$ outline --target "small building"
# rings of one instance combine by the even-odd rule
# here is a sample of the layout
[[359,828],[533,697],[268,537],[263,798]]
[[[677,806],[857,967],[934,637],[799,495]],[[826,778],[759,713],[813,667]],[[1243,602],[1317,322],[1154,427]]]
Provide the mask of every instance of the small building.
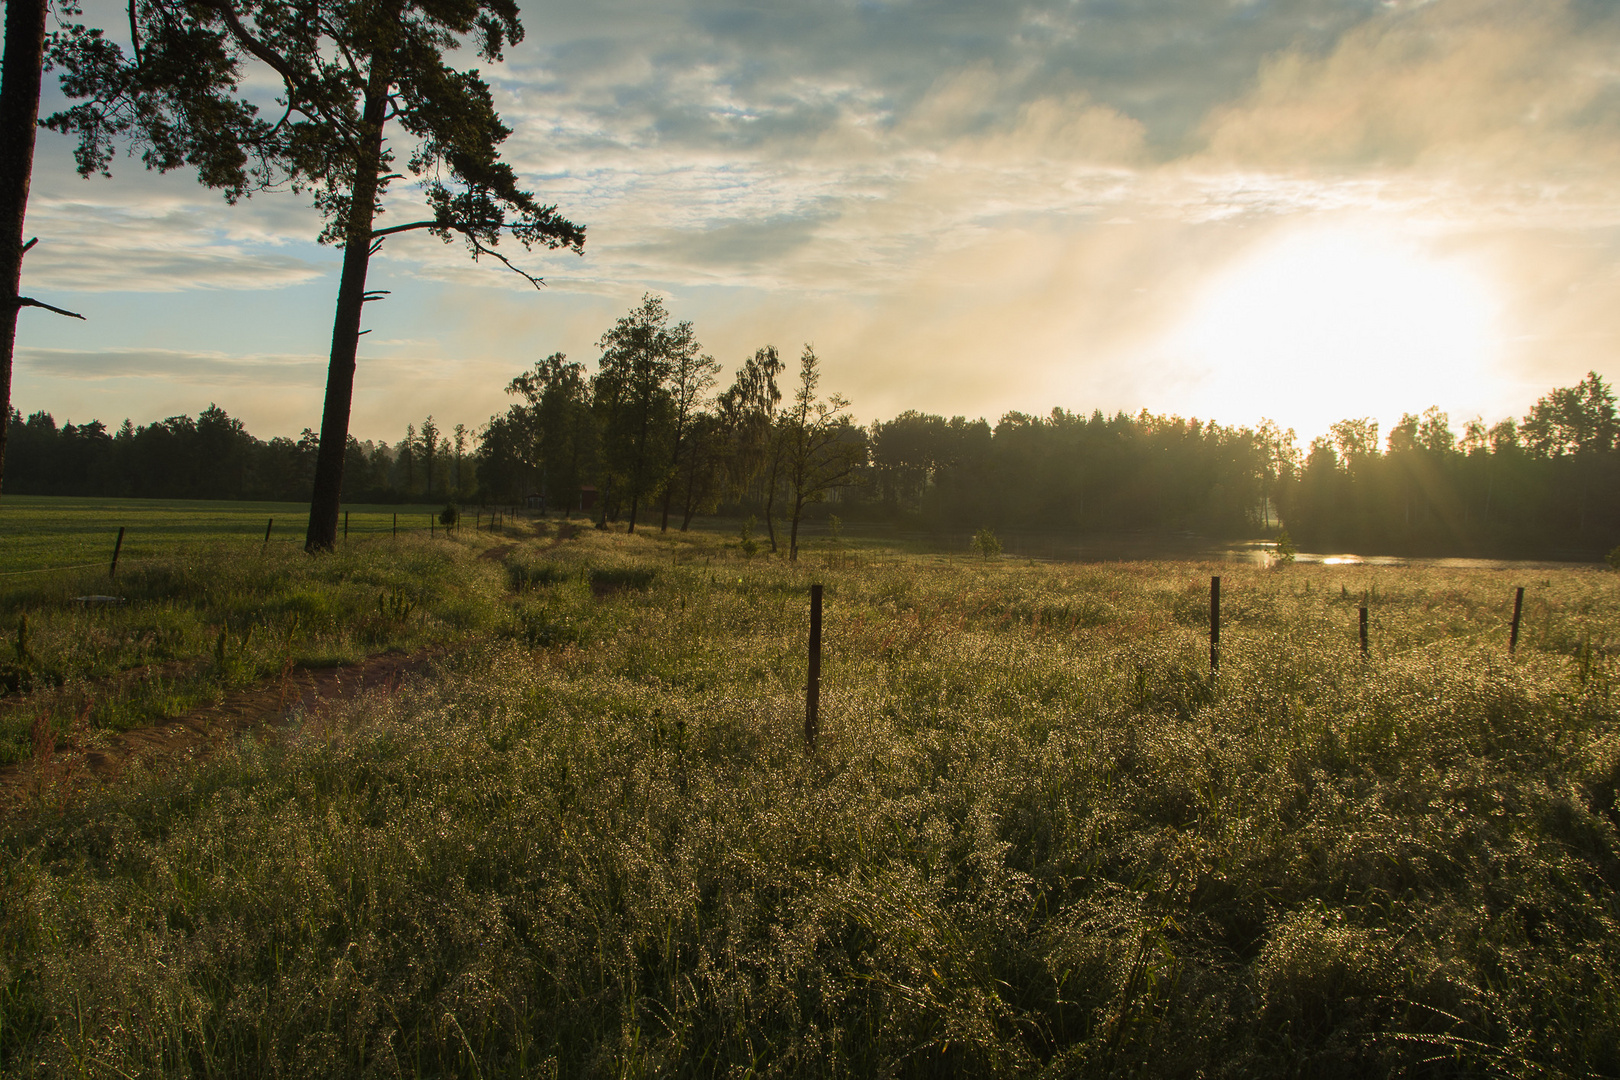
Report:
[[577,509],[582,513],[588,513],[595,508],[597,496],[597,488],[593,485],[581,485]]

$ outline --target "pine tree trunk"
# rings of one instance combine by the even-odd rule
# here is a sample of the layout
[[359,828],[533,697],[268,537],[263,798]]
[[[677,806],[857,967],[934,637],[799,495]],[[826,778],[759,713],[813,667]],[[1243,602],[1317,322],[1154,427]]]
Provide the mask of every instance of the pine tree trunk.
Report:
[[357,168],[346,225],[344,257],[333,334],[312,501],[306,537],[306,552],[332,551],[336,544],[346,443],[348,434],[358,345],[371,247],[371,236],[383,142],[384,119],[391,79],[389,54],[381,48],[373,58],[362,119],[365,138]]
[[6,0],[3,74],[0,78],[0,291],[0,396],[0,481],[4,475],[6,443],[11,419],[11,386],[19,302],[24,222],[31,177],[40,96],[46,15],[46,0]]

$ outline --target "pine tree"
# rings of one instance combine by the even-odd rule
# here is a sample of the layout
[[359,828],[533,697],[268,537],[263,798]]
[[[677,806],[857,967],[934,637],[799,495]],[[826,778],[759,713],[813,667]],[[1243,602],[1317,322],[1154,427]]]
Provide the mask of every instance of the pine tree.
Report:
[[[227,200],[282,183],[309,192],[327,222],[319,239],[344,249],[306,548],[330,551],[336,540],[344,460],[363,305],[384,295],[366,291],[369,258],[390,235],[424,229],[448,242],[461,237],[474,259],[488,255],[512,267],[494,248],[504,234],[524,244],[583,251],[584,230],[523,190],[498,150],[510,133],[495,112],[489,88],[476,71],[456,71],[443,58],[471,36],[480,57],[495,62],[523,33],[514,0],[131,0],[132,58],[94,31],[81,31],[62,53],[64,91],[84,102],[48,119],[51,127],[78,134],[80,173],[105,172],[117,141],[131,140],[148,168],[196,167],[201,182],[223,190]],[[401,165],[421,181],[428,216],[379,228],[382,199]],[[272,125],[235,95],[251,61],[281,82],[281,117]],[[410,144],[402,162],[390,135]],[[538,288],[541,280],[518,270]]]

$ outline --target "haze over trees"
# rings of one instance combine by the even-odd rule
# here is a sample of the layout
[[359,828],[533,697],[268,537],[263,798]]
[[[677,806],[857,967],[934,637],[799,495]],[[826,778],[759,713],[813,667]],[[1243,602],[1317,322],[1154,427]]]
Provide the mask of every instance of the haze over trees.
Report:
[[1433,406],[1421,414],[1406,413],[1379,446],[1377,424],[1367,419],[1338,423],[1330,435],[1314,441],[1302,469],[1286,490],[1285,517],[1295,538],[1316,549],[1387,550],[1438,553],[1600,551],[1620,542],[1620,431],[1613,392],[1595,372],[1573,387],[1555,389],[1536,401],[1521,421],[1506,419],[1489,428],[1478,418],[1465,423],[1459,436],[1446,413]]
[[567,509],[577,504],[581,476],[593,476],[600,525],[625,518],[627,530],[634,532],[642,506],[656,500],[661,507],[659,528],[666,531],[676,510],[683,530],[697,513],[715,508],[723,498],[736,503],[758,503],[768,525],[772,552],[777,550],[778,499],[786,515],[789,560],[796,560],[798,529],[807,507],[859,482],[867,459],[865,434],[848,417],[848,402],[838,395],[819,396],[819,360],[806,345],[792,407],[779,411],[781,362],[775,348],[763,347],[745,361],[732,385],[717,396],[712,393],[721,365],[702,351],[690,322],[672,323],[662,300],[649,294],[602,337],[597,372],[587,380],[582,366],[554,353],[506,388],[522,400],[486,426],[481,449],[480,483],[510,500],[536,493],[544,505]]
[[[474,259],[487,254],[511,266],[494,248],[504,234],[529,246],[583,248],[584,230],[523,190],[498,150],[510,133],[494,111],[489,88],[476,71],[457,71],[444,63],[444,55],[470,41],[479,56],[493,62],[524,33],[512,0],[387,0],[314,2],[130,0],[132,57],[97,32],[79,28],[62,51],[63,89],[83,102],[48,119],[49,126],[78,135],[80,173],[107,172],[117,142],[129,140],[149,169],[197,168],[199,180],[232,200],[253,190],[283,185],[310,192],[327,222],[319,240],[344,248],[306,547],[312,551],[330,549],[336,538],[363,305],[383,295],[365,290],[369,259],[388,236],[424,229],[446,241],[462,238]],[[401,164],[418,180],[428,216],[379,228],[383,199]],[[251,60],[281,84],[281,117],[273,124],[260,117],[254,105],[237,96]],[[403,162],[389,142],[389,132],[411,147]]]
[[[1302,454],[1295,433],[1267,420],[1255,428],[1149,413],[1008,412],[996,422],[911,412],[861,427],[841,394],[822,394],[820,358],[805,345],[793,386],[784,396],[785,363],[772,345],[755,349],[720,389],[720,364],[703,351],[691,322],[674,320],[662,299],[649,294],[602,335],[591,367],[553,352],[507,384],[514,403],[476,430],[423,417],[396,444],[345,442],[348,501],[479,501],[577,513],[587,506],[598,524],[634,528],[687,529],[697,516],[719,512],[757,520],[770,551],[797,560],[803,525],[836,501],[840,518],[942,532],[1177,533],[1233,538],[1269,535],[1283,525],[1306,550],[1375,553],[1595,556],[1620,544],[1620,426],[1613,392],[1597,374],[1542,396],[1520,420],[1466,421],[1459,434],[1438,407],[1406,414],[1386,435],[1370,417],[1342,419]],[[16,461],[4,490],[19,494],[103,494],[214,498],[306,499],[316,481],[321,441],[316,432],[258,442],[220,408],[111,432],[100,423],[58,425],[47,413],[13,414],[9,429]]]

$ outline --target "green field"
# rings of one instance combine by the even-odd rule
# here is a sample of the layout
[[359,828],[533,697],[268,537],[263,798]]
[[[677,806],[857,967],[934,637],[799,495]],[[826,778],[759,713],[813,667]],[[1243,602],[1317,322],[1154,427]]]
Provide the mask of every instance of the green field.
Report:
[[[173,619],[200,688],[256,677],[230,667],[238,633],[272,643],[263,659],[373,649],[367,637],[451,646],[429,680],[352,702],[314,738],[250,739],[209,759],[71,796],[47,788],[6,819],[0,855],[0,1066],[7,1076],[1025,1075],[1080,1076],[1590,1076],[1620,1074],[1620,718],[1615,699],[1620,577],[1597,569],[1478,570],[1300,566],[1274,571],[1191,564],[1027,564],[814,544],[799,565],[741,554],[734,540],[583,531],[563,540],[548,526],[487,558],[485,537],[377,543],[322,559],[225,550],[150,562],[118,609],[74,608],[66,582],[8,594],[0,618],[41,626],[29,664],[68,673],[90,660],[76,641],[100,632],[105,665],[72,677],[88,688],[151,644],[150,626]],[[821,743],[803,745],[807,595],[812,581],[826,584]],[[1223,664],[1210,676],[1207,635],[1209,575],[1223,575]],[[1518,654],[1506,654],[1516,586],[1527,590]],[[1371,609],[1371,657],[1360,658],[1356,614],[1365,594]]]
[[[311,560],[302,549],[307,510],[286,504],[7,498],[0,510],[0,690],[0,766],[30,753],[30,730],[42,712],[62,733],[83,713],[94,728],[138,728],[212,704],[229,691],[250,688],[291,667],[324,667],[363,659],[372,654],[448,644],[490,631],[500,617],[506,581],[500,564],[479,561],[478,552],[529,531],[515,522],[501,532],[478,531],[476,516],[449,538],[442,527],[430,528],[427,507],[355,507],[350,513],[349,536],[328,559]],[[126,528],[116,579],[109,574],[117,524]],[[81,602],[86,597],[111,597],[116,603]],[[264,528],[276,522],[268,543]]]
[[[22,574],[73,567],[108,569],[120,527],[126,529],[119,565],[211,547],[253,552],[269,547],[302,549],[308,520],[308,505],[299,503],[74,498],[6,495],[0,502],[0,582]],[[396,525],[400,534],[429,533],[439,508],[421,504],[393,505],[355,505],[347,507],[347,538],[352,544],[394,536]],[[468,506],[466,526],[470,529],[481,511]],[[268,546],[265,539],[267,524],[272,526]]]

